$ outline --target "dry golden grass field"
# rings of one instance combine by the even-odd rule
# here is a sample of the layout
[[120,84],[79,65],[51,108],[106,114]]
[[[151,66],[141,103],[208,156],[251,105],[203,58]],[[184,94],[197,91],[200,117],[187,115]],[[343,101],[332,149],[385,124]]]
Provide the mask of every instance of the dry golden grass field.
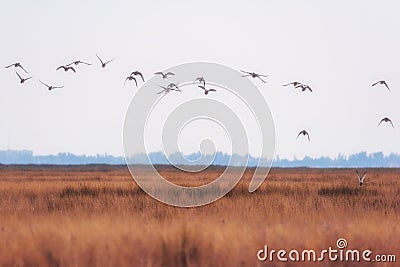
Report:
[[[400,256],[400,169],[369,169],[364,187],[360,187],[353,169],[273,169],[260,189],[253,193],[247,191],[252,169],[248,170],[242,180],[227,196],[207,206],[196,208],[177,208],[160,203],[148,196],[135,184],[126,167],[116,166],[47,167],[43,166],[0,166],[0,266],[399,266]],[[257,252],[266,245],[271,249],[299,250],[336,248],[336,240],[345,237],[349,248],[362,250],[369,249],[375,254],[396,254],[397,263],[367,262],[331,262],[327,260],[315,263],[299,262],[257,261]],[[214,167],[198,174],[185,174],[168,167],[160,167],[159,171],[174,183],[194,186],[205,183],[217,177],[223,169]]]

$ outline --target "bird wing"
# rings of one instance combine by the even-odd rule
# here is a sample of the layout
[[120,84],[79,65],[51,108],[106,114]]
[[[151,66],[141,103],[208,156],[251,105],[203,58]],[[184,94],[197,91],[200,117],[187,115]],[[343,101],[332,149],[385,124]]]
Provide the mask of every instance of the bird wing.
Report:
[[382,119],[379,123],[377,127],[379,127],[381,124],[385,119]]
[[389,87],[385,81],[383,81],[383,83],[389,91],[391,91]]
[[59,89],[64,88],[64,86],[55,86],[52,88]]
[[257,77],[259,79],[264,83],[266,83],[266,81],[264,81],[258,74]]
[[68,67],[68,69],[71,69],[75,74],[76,72],[75,68],[71,67]]
[[132,77],[132,78],[135,82],[136,86],[138,86],[136,78]]
[[138,75],[142,78],[143,82],[145,82],[143,74],[140,72],[136,72],[135,76],[136,75]]
[[97,59],[98,58],[102,65],[103,64],[104,64],[100,57],[96,54]]
[[310,137],[308,133],[306,132],[308,139],[308,141],[310,141]]
[[366,170],[361,178],[359,176],[360,182],[363,182],[365,179],[367,174]]
[[157,73],[153,73],[156,75],[164,75],[163,72],[155,72]]
[[374,86],[378,84],[379,82],[380,81],[374,83],[370,86]]
[[76,61],[73,62],[66,65],[68,67],[76,63],[74,62]]
[[211,91],[216,92],[218,90],[214,89],[210,89],[207,91]]
[[313,92],[310,86],[306,86],[306,89],[310,90],[310,92]]
[[298,137],[302,134],[302,130],[301,133],[300,131],[296,139],[298,139]]
[[22,81],[22,78],[17,71],[16,74]]
[[128,78],[127,76],[124,82],[124,87],[126,85],[126,81],[130,79],[130,75]]
[[25,73],[28,73],[23,67],[20,63],[19,66]]
[[87,62],[80,61],[80,63],[88,65],[93,65],[91,63],[87,63]]
[[58,70],[62,68],[65,70],[65,66],[60,66],[57,68],[55,69]]
[[283,86],[287,86],[295,84],[293,82],[292,83],[281,85]]
[[49,85],[45,83],[40,80],[38,81],[47,87],[51,87]]
[[197,86],[205,91],[207,91],[205,87],[201,85]]
[[105,63],[106,64],[107,64],[113,61],[114,59],[114,58],[110,60]]
[[7,66],[4,68],[9,68],[15,65],[16,64],[12,64]]
[[355,171],[358,178],[360,181],[360,175],[358,170]]
[[169,73],[166,73],[166,75],[175,75],[175,74],[171,72],[167,72]]
[[389,121],[391,124],[394,129],[394,126],[391,120],[389,118]]
[[246,72],[248,71],[239,70],[242,72],[247,74],[251,74],[251,72]]

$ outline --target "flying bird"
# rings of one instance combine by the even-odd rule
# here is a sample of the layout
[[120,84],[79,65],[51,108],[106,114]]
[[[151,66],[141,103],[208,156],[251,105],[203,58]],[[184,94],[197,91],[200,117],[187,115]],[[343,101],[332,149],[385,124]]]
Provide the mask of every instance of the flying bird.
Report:
[[21,85],[22,84],[26,82],[26,81],[34,77],[22,78],[18,72],[16,72],[16,75],[19,77]]
[[363,186],[363,184],[367,174],[367,171],[364,171],[363,175],[361,176],[358,170],[356,170],[356,174],[358,178],[359,182],[359,185],[362,186]]
[[171,88],[169,89],[174,88],[177,89],[175,90],[181,91],[177,84],[173,83],[169,83],[171,84],[168,84],[167,88]]
[[301,130],[303,131],[300,131],[296,139],[298,139],[300,135],[303,135],[308,137],[308,141],[310,141],[310,137],[308,132],[305,130]]
[[178,87],[177,89],[169,86],[166,87],[158,85],[162,88],[165,89],[159,92],[156,93],[159,94],[160,94],[164,92],[164,94],[166,94],[170,92],[171,91],[176,91],[181,92],[181,91]]
[[107,64],[108,64],[114,60],[114,58],[106,62],[103,62],[101,58],[96,54],[96,56],[99,60],[101,63],[102,68],[105,68]]
[[77,60],[65,66],[77,65],[82,64],[89,65],[93,65],[90,63],[84,62],[80,60]]
[[295,81],[290,83],[289,83],[282,86],[286,86],[293,85],[295,87],[300,85],[304,85],[302,83]]
[[17,62],[17,63],[12,64],[5,67],[6,68],[14,67],[17,68],[21,68],[25,73],[29,73],[22,67],[21,63]]
[[378,85],[379,84],[384,85],[390,92],[390,89],[387,83],[385,82],[387,81],[381,80],[379,81],[378,81],[371,85],[372,86]]
[[313,92],[310,86],[309,85],[301,84],[294,87],[297,88],[301,88],[302,93],[303,92],[307,90],[310,90],[308,91]]
[[62,65],[60,66],[56,69],[56,71],[60,69],[62,69],[66,72],[70,70],[72,70],[75,74],[76,72],[76,70],[72,67]]
[[143,81],[144,82],[145,82],[144,77],[142,73],[138,71],[133,71],[130,76],[134,75],[135,76],[139,75]]
[[161,75],[163,79],[165,79],[169,76],[167,75],[171,75],[174,76],[175,74],[171,72],[164,73],[162,72],[157,72],[153,74],[157,75]]
[[125,85],[127,80],[132,81],[130,80],[134,80],[137,87],[137,84],[138,86],[136,78],[131,75],[127,77],[126,78],[124,84]]
[[205,95],[208,95],[209,92],[215,92],[218,90],[212,89],[206,89],[205,86],[199,85],[198,87],[204,90]]
[[199,83],[203,83],[204,88],[205,86],[205,81],[204,77],[197,77],[194,81],[195,84],[198,80]]
[[394,129],[394,126],[391,120],[392,119],[390,119],[387,117],[386,117],[382,119],[379,123],[377,127],[379,127],[380,126],[382,122],[390,122],[390,123]]
[[48,89],[50,91],[54,89],[64,88],[64,86],[55,86],[49,85],[45,83],[40,80],[39,81],[39,82],[46,86]]
[[261,80],[262,82],[266,83],[266,81],[265,81],[260,77],[268,77],[268,75],[263,75],[252,72],[249,72],[241,70],[241,72],[246,73],[246,75],[242,75],[242,77],[246,77],[251,76],[253,78],[257,78]]

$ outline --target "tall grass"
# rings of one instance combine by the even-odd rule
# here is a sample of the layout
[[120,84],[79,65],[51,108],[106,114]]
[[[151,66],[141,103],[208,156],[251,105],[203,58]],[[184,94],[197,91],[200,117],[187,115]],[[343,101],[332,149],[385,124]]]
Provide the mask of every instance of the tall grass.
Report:
[[[376,253],[396,253],[400,250],[399,221],[400,207],[399,170],[370,170],[364,186],[360,188],[352,170],[274,169],[260,189],[252,193],[247,192],[252,170],[248,170],[239,184],[224,198],[207,206],[196,208],[176,208],[158,202],[147,195],[134,183],[127,170],[122,167],[89,166],[85,167],[0,167],[0,266],[261,266],[256,257],[256,252],[266,244],[273,249],[324,249],[330,246],[334,247],[338,238],[346,238],[351,248],[370,249]],[[219,168],[196,174],[185,174],[169,168],[158,167],[160,172],[173,183],[196,186],[216,178],[222,172]],[[371,263],[367,266],[397,266],[383,263]],[[361,266],[357,264],[339,263],[334,266]],[[290,264],[274,262],[272,266],[290,266]],[[329,266],[329,262],[325,262],[323,266]]]

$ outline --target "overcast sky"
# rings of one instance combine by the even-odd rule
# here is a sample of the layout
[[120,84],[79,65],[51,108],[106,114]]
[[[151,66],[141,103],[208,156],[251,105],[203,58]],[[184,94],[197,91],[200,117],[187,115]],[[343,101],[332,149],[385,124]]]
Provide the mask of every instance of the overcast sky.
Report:
[[[1,53],[0,86],[2,94],[0,98],[0,149],[30,149],[36,154],[67,152],[79,154],[102,154],[123,155],[122,128],[126,110],[137,89],[130,84],[124,88],[124,79],[132,70],[139,69],[148,79],[155,72],[181,63],[195,61],[210,61],[269,75],[267,84],[254,80],[269,103],[275,120],[278,155],[282,158],[310,156],[335,156],[340,153],[346,155],[362,151],[373,152],[379,151],[400,153],[400,66],[400,22],[398,1],[239,1],[72,1],[38,1],[9,1],[2,3],[0,11]],[[21,85],[13,69],[3,68],[19,60],[35,78]],[[93,66],[78,66],[77,73],[56,72],[55,68],[77,59],[92,62]],[[295,80],[307,83],[314,89],[313,93],[299,91],[281,85]],[[96,52],[105,59],[116,58],[105,70],[101,69],[96,58]],[[64,89],[49,91],[39,83],[38,78],[45,82],[56,85],[65,85]],[[383,86],[371,87],[371,83],[384,78],[392,89],[391,94]],[[301,129],[309,130],[311,142],[295,138]],[[385,115],[392,119],[396,128],[386,124],[378,128],[377,124]]]

